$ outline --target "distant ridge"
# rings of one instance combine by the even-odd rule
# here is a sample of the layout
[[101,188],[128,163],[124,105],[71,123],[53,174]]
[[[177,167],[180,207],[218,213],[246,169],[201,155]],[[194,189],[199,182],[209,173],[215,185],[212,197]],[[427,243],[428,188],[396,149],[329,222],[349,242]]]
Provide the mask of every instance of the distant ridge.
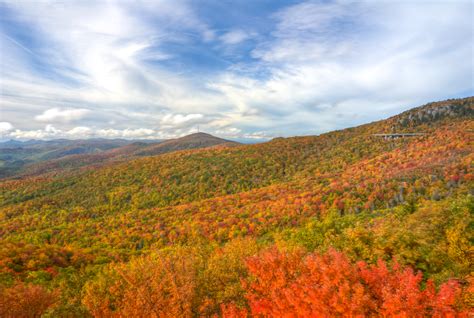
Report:
[[226,144],[231,145],[236,145],[240,143],[216,137],[212,135],[202,132],[198,132],[180,138],[168,140],[161,143],[157,144],[150,145],[135,152],[136,155],[141,156],[147,156],[156,155],[169,152],[181,150],[203,148]]
[[[183,150],[208,148],[216,146],[231,147],[240,143],[220,138],[203,132],[199,132],[175,139],[155,141],[111,140],[107,139],[85,140],[74,140],[28,141],[19,146],[15,140],[4,143],[11,149],[3,148],[0,152],[0,178],[19,177],[31,176],[54,171],[58,173],[83,167],[90,167],[127,161],[141,157],[158,155]],[[386,119],[342,130],[321,134],[320,137],[329,136],[335,137],[341,135],[350,134],[351,138],[358,135],[364,138],[372,136],[384,136],[392,139],[398,134],[428,135],[439,126],[458,120],[472,120],[474,116],[474,96],[461,99],[453,99],[425,104]],[[304,137],[275,138],[259,147],[270,147],[276,144],[295,147]],[[471,131],[470,127],[465,129]]]
[[236,146],[240,143],[216,137],[210,134],[199,132],[201,133],[195,133],[174,139],[159,141],[153,143],[140,141],[133,142],[120,146],[98,152],[80,153],[73,153],[48,160],[27,164],[16,175],[35,175],[53,171],[68,170],[81,167],[91,166],[95,166],[109,162],[127,161],[138,157],[158,155],[176,151],[205,148],[216,146]]
[[89,155],[103,153],[109,150],[125,146],[133,142],[132,140],[116,139],[86,139],[80,140],[55,139],[51,140],[34,140],[22,141],[12,140],[0,143],[0,178],[15,175],[22,172],[24,168],[35,163],[46,162],[67,157],[82,155]]

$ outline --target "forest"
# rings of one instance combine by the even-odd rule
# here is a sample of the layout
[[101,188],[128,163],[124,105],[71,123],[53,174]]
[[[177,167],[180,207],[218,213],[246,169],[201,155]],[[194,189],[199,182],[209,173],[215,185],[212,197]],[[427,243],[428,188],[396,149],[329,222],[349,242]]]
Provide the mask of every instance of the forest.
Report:
[[[0,317],[471,317],[474,313],[474,279],[472,272],[474,233],[474,97],[427,104],[384,120],[315,136],[277,138],[265,143],[182,150],[155,155],[125,158],[97,166],[85,164],[76,169],[39,171],[35,174],[0,179]],[[421,133],[413,137],[383,138],[375,134]]]

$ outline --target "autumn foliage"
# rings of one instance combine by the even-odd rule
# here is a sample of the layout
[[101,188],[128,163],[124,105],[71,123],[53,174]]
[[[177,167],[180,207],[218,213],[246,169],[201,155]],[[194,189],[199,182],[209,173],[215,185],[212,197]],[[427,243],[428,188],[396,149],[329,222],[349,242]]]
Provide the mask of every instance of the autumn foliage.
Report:
[[[462,289],[458,282],[450,280],[436,288],[431,280],[424,281],[421,272],[416,273],[409,267],[401,266],[396,260],[389,265],[382,261],[372,265],[361,262],[353,263],[342,253],[332,249],[323,254],[313,253],[306,254],[303,250],[281,250],[275,246],[242,261],[247,269],[239,274],[242,291],[241,298],[235,297],[221,299],[220,308],[213,308],[209,302],[217,298],[205,281],[216,279],[222,283],[218,287],[223,293],[232,281],[220,269],[216,272],[215,265],[209,264],[194,251],[182,249],[172,253],[139,258],[129,263],[110,266],[101,277],[86,287],[83,302],[94,317],[246,317],[468,317],[462,297]],[[228,267],[229,274],[234,275],[236,267]]]
[[[474,97],[425,105],[385,120],[316,136],[277,138],[266,143],[175,152],[162,155],[107,162],[100,166],[86,165],[80,169],[68,169],[0,181],[0,317],[216,317],[442,317],[463,316],[472,306],[472,255],[474,202],[474,155],[472,140],[474,128]],[[373,134],[395,132],[424,132],[418,137],[385,140]]]
[[422,288],[422,273],[415,273],[410,267],[403,268],[396,261],[391,267],[382,261],[370,266],[363,262],[353,264],[341,253],[331,249],[324,255],[312,254],[303,257],[302,251],[283,252],[273,248],[259,256],[250,258],[247,262],[251,278],[245,282],[249,310],[228,304],[222,306],[224,317],[244,317],[248,315],[255,317],[441,317],[468,316],[457,308],[461,290],[457,282],[449,281],[441,285],[438,292],[431,281],[426,282],[426,288]]
[[40,286],[20,283],[8,288],[0,288],[0,317],[5,318],[15,318],[19,317],[32,318],[40,317],[43,314],[57,302],[58,298],[58,293],[54,291],[52,292]]
[[191,317],[195,294],[196,281],[195,260],[191,253],[185,255],[181,254],[166,256],[156,256],[152,258],[144,258],[134,261],[128,265],[123,264],[113,268],[96,283],[86,287],[83,302],[89,309],[92,315],[96,317],[148,317],[152,318],[165,317]]

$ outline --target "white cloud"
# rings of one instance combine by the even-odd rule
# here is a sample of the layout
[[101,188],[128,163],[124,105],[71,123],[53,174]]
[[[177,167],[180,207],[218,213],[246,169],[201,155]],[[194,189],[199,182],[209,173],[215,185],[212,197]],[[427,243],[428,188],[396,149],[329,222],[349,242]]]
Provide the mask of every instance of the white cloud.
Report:
[[[106,138],[113,139],[117,138],[128,139],[167,139],[181,137],[193,133],[197,131],[195,127],[189,127],[183,126],[179,128],[174,127],[166,129],[133,128],[119,129],[108,128],[106,129],[100,129],[83,126],[78,126],[71,129],[62,130],[50,124],[41,129],[31,130],[12,129],[0,131],[0,140],[5,139],[17,139],[22,140],[37,139],[41,139],[45,140],[57,138],[79,139],[96,138]],[[235,138],[244,137],[242,138],[263,139],[268,138],[268,135],[262,133],[246,134],[239,129],[234,127],[228,127],[217,129],[213,128],[212,125],[205,125],[201,131],[204,131],[222,137]]]
[[184,124],[193,122],[193,123],[201,120],[204,116],[201,114],[189,114],[185,115],[181,114],[167,114],[162,118],[161,123],[166,126],[180,126]]
[[52,135],[56,135],[61,133],[61,131],[55,128],[52,124],[48,124],[48,126],[47,124],[44,130],[45,132]]
[[93,136],[93,132],[91,128],[82,126],[77,126],[79,127],[74,127],[74,128],[66,132],[66,134],[74,137],[85,138],[92,136]]
[[131,139],[154,138],[160,134],[154,130],[145,128],[133,129],[125,129],[121,130],[115,129],[95,129],[84,126],[78,126],[68,130],[61,130],[49,124],[44,129],[32,130],[21,130],[17,129],[13,130],[11,129],[4,132],[4,138],[13,138],[25,140],[30,139],[46,139],[59,138],[84,139],[93,137],[108,138],[122,138]]
[[63,122],[67,123],[79,120],[83,118],[91,112],[87,109],[70,109],[52,108],[45,111],[41,114],[37,116],[35,116],[35,120],[42,122]]
[[240,29],[235,29],[223,34],[224,35],[220,36],[220,40],[225,44],[230,45],[234,45],[242,42],[252,37],[250,36],[253,36],[249,33]]
[[24,130],[16,129],[12,131],[4,137],[7,138],[7,137],[11,138],[27,140],[32,139],[50,139],[59,137],[63,137],[62,132],[51,125],[47,125],[44,129],[32,130]]
[[6,133],[10,131],[14,128],[12,124],[8,122],[0,122],[0,133]]
[[127,138],[143,138],[152,137],[157,134],[155,130],[151,129],[141,128],[137,128],[139,129],[126,129],[121,132],[122,133],[122,137]]

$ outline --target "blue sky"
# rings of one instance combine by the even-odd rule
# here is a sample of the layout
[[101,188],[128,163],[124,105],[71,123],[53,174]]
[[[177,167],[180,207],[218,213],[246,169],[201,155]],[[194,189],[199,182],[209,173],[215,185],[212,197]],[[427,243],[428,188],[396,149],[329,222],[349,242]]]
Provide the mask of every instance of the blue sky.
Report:
[[204,1],[23,1],[14,1],[0,1],[0,139],[104,138],[172,138],[201,130],[227,138],[264,139],[278,136],[311,135],[381,119],[426,102],[474,95],[473,1],[282,1],[278,0]]

